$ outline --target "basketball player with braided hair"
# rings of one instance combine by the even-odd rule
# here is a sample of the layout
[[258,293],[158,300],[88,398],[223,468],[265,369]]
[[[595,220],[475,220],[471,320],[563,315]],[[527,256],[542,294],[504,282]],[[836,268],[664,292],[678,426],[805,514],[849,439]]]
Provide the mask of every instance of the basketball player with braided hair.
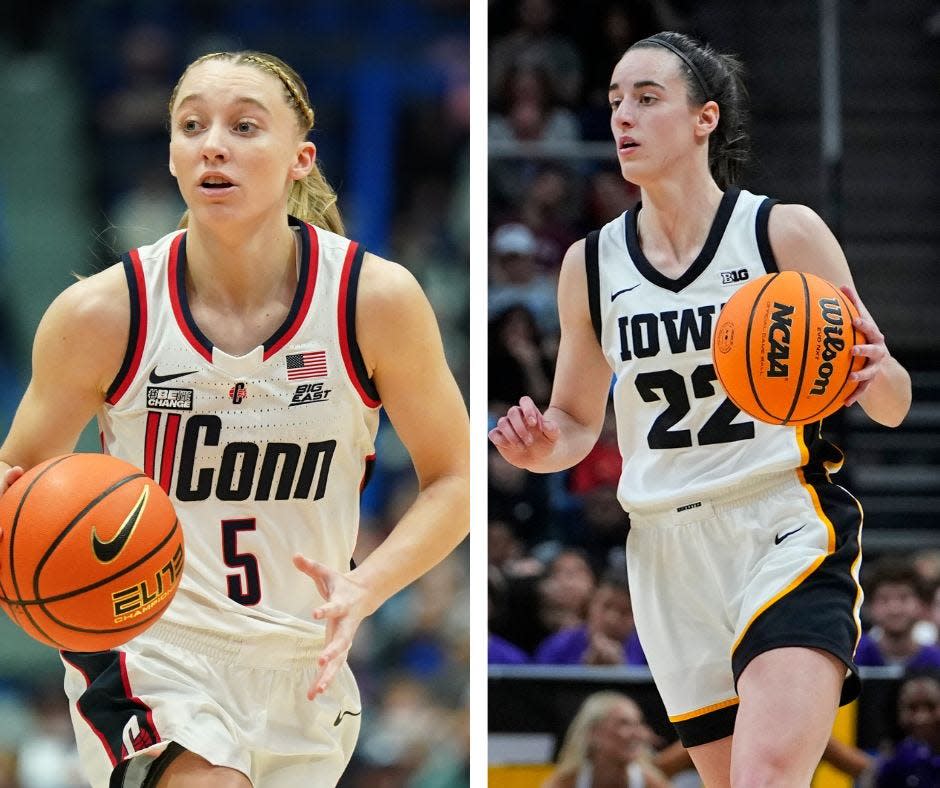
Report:
[[[317,167],[315,146],[306,138],[315,118],[300,75],[276,57],[255,51],[201,56],[185,70],[171,95],[169,165],[188,209],[177,231],[124,256],[123,262],[72,285],[51,304],[36,333],[31,380],[0,453],[0,494],[24,471],[47,458],[72,451],[85,424],[96,414],[105,450],[142,468],[170,494],[185,532],[186,563],[179,591],[167,612],[151,629],[117,650],[92,654],[63,653],[65,681],[84,770],[93,786],[216,787],[334,785],[344,770],[358,736],[361,702],[346,657],[361,620],[451,552],[468,532],[468,420],[461,394],[445,361],[441,339],[429,302],[410,273],[344,237],[335,197]],[[381,405],[411,455],[420,487],[415,500],[383,543],[352,570],[361,489],[371,466]]]
[[719,308],[742,283],[768,272],[794,269],[816,274],[840,286],[861,312],[855,324],[866,340],[852,348],[867,364],[852,376],[860,383],[851,397],[873,420],[892,427],[903,421],[911,401],[910,377],[891,355],[880,330],[855,293],[848,264],[834,236],[813,210],[756,196],[737,186],[748,145],[741,63],[685,35],[666,31],[635,43],[615,65],[609,86],[610,124],[623,177],[641,188],[641,204],[570,247],[563,261],[558,292],[561,334],[552,398],[544,413],[526,396],[499,421],[489,436],[507,462],[540,473],[570,468],[586,456],[600,433],[611,383],[623,466],[617,496],[631,518],[627,558],[637,631],[668,714],[707,786],[807,786],[828,740],[837,707],[857,695],[859,684],[853,656],[859,634],[861,510],[855,498],[828,478],[841,465],[841,452],[823,437],[820,423],[799,427],[761,424],[736,409],[719,387],[711,361],[711,340]]

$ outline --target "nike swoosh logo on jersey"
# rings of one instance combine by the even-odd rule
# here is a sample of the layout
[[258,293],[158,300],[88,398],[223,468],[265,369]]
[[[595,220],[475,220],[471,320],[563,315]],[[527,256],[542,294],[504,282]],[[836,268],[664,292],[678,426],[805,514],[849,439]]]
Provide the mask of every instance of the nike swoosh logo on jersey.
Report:
[[776,535],[774,541],[775,545],[779,545],[779,544],[790,536],[796,533],[804,528],[806,524],[805,523],[799,527],[782,535]]
[[97,559],[102,563],[108,563],[114,560],[124,548],[140,520],[149,497],[150,486],[145,486],[136,504],[114,536],[109,541],[104,541],[99,538],[96,527],[92,532],[92,541],[93,551]]
[[165,375],[159,375],[154,367],[149,376],[149,382],[152,384],[157,385],[182,377],[194,374],[197,370],[190,371]]
[[338,726],[345,715],[354,716],[361,716],[361,709],[359,712],[345,711],[341,711],[334,722],[334,727]]
[[634,289],[639,286],[640,282],[631,287],[625,288],[615,292],[612,292],[611,297],[611,303],[620,295],[626,292],[632,291]]

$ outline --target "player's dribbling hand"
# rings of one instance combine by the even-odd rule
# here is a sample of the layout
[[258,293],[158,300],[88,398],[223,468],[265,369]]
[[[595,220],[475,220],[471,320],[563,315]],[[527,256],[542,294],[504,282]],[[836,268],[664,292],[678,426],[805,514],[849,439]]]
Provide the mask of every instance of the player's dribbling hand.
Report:
[[510,408],[506,415],[499,419],[495,428],[488,433],[488,437],[506,461],[518,467],[525,468],[534,460],[543,457],[549,453],[557,440],[560,432],[558,425],[554,421],[547,419],[528,396],[522,396],[518,405]]
[[[8,468],[5,472],[0,473],[0,496],[18,479],[23,475],[24,471],[22,467],[18,466]],[[3,528],[0,524],[0,541],[3,537]]]
[[7,469],[4,473],[0,473],[0,496],[17,480],[23,475],[24,471],[22,467],[18,466],[14,466]]
[[318,659],[316,676],[307,693],[309,701],[326,691],[336,674],[345,663],[355,634],[361,622],[369,612],[367,589],[358,584],[346,574],[335,571],[320,563],[297,554],[292,558],[296,568],[313,579],[321,596],[328,601],[313,612],[313,619],[326,622],[326,643]]
[[868,387],[873,379],[882,371],[885,362],[890,356],[885,342],[885,338],[855,291],[851,287],[844,286],[839,289],[846,295],[859,312],[859,317],[854,320],[854,327],[864,335],[868,343],[855,345],[852,351],[854,355],[860,355],[865,357],[866,363],[863,368],[851,374],[852,379],[858,381],[858,386],[845,401],[845,406],[849,406],[856,402]]

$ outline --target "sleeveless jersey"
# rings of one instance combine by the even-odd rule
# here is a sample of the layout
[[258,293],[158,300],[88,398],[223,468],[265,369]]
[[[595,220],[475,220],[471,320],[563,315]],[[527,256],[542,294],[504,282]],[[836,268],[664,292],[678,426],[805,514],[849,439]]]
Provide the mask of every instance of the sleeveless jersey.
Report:
[[269,340],[243,356],[231,356],[214,346],[194,321],[186,296],[186,231],[173,232],[152,245],[132,251],[123,260],[131,300],[131,328],[126,357],[98,416],[104,450],[145,470],[170,496],[184,530],[185,561],[180,588],[162,621],[231,633],[267,633],[274,624],[321,637],[323,629],[310,615],[321,599],[312,580],[294,567],[291,558],[297,551],[338,571],[348,571],[357,533],[360,491],[373,458],[380,403],[355,342],[356,290],[364,251],[357,243],[291,218],[300,251],[296,293],[285,321]]
[[753,419],[734,406],[719,383],[712,363],[711,344],[719,311],[731,294],[749,280],[777,270],[767,234],[769,211],[775,201],[731,187],[724,194],[702,251],[684,274],[674,281],[657,271],[644,256],[638,240],[635,210],[629,211],[588,236],[585,249],[590,310],[595,332],[615,375],[613,394],[619,446],[623,461],[617,499],[627,511],[685,505],[734,485],[745,477],[810,466],[836,470],[842,453],[819,437],[819,423],[800,427],[771,425]]

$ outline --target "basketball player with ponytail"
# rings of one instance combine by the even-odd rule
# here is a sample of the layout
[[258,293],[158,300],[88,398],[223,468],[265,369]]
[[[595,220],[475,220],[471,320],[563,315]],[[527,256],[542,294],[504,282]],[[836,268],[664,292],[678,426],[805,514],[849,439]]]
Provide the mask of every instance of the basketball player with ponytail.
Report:
[[[42,459],[72,451],[85,424],[96,415],[105,450],[144,469],[170,493],[186,537],[186,563],[180,589],[161,621],[119,650],[93,654],[62,653],[73,720],[85,774],[95,788],[122,786],[269,788],[336,784],[350,757],[359,730],[360,696],[345,660],[360,621],[447,555],[468,532],[468,420],[462,397],[444,359],[440,335],[428,301],[411,274],[345,238],[335,196],[318,171],[315,146],[306,138],[315,121],[306,88],[298,74],[278,58],[258,52],[206,54],[187,67],[171,95],[169,165],[188,208],[178,230],[125,256],[123,262],[71,286],[51,304],[36,333],[32,378],[0,453],[0,492]],[[360,493],[371,464],[381,405],[413,458],[420,492],[386,540],[352,570]]]
[[637,630],[668,713],[707,786],[808,785],[829,737],[837,706],[855,697],[859,684],[853,659],[858,633],[861,508],[852,496],[828,477],[841,463],[841,452],[823,437],[819,423],[797,428],[758,423],[735,408],[716,382],[709,346],[719,308],[742,283],[773,270],[799,270],[817,274],[841,287],[861,312],[856,326],[867,340],[852,351],[866,358],[853,397],[874,421],[893,427],[904,419],[911,401],[910,377],[891,355],[881,332],[855,293],[847,262],[834,236],[813,210],[753,195],[737,185],[747,148],[745,97],[739,62],[685,35],[667,32],[637,42],[615,64],[609,90],[612,132],[623,177],[641,188],[641,204],[569,248],[562,265],[558,292],[561,335],[552,399],[544,414],[526,396],[499,421],[489,436],[507,462],[537,473],[570,468],[586,456],[600,434],[613,370],[613,396],[623,467],[617,496],[631,518],[627,557]]

